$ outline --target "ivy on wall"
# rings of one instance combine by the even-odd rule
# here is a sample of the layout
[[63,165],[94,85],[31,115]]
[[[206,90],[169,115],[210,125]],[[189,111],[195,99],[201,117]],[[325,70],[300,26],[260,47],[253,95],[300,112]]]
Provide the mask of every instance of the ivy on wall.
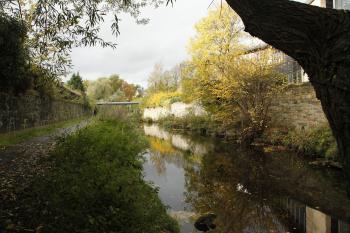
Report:
[[6,15],[0,13],[0,81],[0,91],[12,92],[17,93],[25,91],[30,85],[31,80],[27,74],[28,66],[28,52],[25,47],[26,31],[24,24]]

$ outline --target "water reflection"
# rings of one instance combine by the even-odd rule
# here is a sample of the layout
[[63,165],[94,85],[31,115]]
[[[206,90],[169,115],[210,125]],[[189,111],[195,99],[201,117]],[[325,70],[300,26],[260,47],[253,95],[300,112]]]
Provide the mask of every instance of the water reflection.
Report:
[[190,152],[194,155],[199,155],[201,156],[205,154],[214,147],[211,141],[205,138],[200,138],[196,141],[192,138],[179,134],[171,134],[163,129],[162,129],[157,125],[144,125],[144,131],[146,135],[151,136],[154,138],[160,139],[165,141],[171,144],[171,146],[175,149],[177,149],[183,152]]
[[296,155],[285,153],[271,153],[263,149],[257,150],[244,150],[198,137],[194,140],[190,137],[178,134],[171,134],[161,129],[155,125],[144,127],[145,134],[149,136],[150,144],[149,152],[146,156],[145,169],[145,178],[159,187],[159,195],[163,202],[171,207],[169,211],[181,222],[183,233],[194,232],[193,225],[193,220],[202,214],[212,211],[218,215],[216,222],[217,228],[211,232],[224,233],[245,233],[284,232],[322,233],[350,233],[349,221],[350,217],[350,202],[334,174],[329,174],[309,168]]

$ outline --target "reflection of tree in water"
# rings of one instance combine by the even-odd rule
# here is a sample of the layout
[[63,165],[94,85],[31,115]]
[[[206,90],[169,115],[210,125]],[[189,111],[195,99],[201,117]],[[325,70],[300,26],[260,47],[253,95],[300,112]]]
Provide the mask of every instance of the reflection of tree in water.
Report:
[[179,168],[181,168],[189,166],[189,161],[184,155],[185,153],[178,150],[173,147],[170,141],[165,140],[153,137],[149,137],[150,147],[150,160],[157,170],[158,174],[164,174],[166,169],[166,163],[169,163],[174,165]]
[[193,169],[187,169],[187,201],[192,204],[198,213],[213,212],[218,214],[216,232],[224,233],[237,232],[280,232],[284,230],[282,226],[278,221],[275,215],[266,203],[265,190],[272,188],[270,183],[266,182],[268,178],[264,168],[265,163],[264,156],[256,153],[244,152],[230,156],[224,153],[208,154],[205,158],[203,164],[199,172]]
[[[319,224],[306,219],[306,206],[310,213],[310,207],[319,207],[320,211],[333,215],[335,221],[339,219],[345,221],[350,221],[350,201],[341,182],[333,172],[326,173],[322,170],[312,169],[293,153],[279,152],[274,152],[270,149],[265,152],[261,150],[243,150],[239,148],[233,148],[230,144],[226,149],[221,143],[212,148],[214,140],[208,143],[198,136],[196,141],[189,137],[181,135],[172,136],[168,134],[167,140],[150,137],[150,160],[156,168],[159,174],[164,173],[168,163],[185,170],[186,185],[187,191],[186,200],[199,215],[208,212],[214,212],[219,216],[216,220],[217,228],[214,232],[226,233],[235,232],[284,232],[288,231],[284,226],[296,227],[302,231],[297,230],[292,232],[305,232],[306,224]],[[299,220],[297,222],[295,214],[298,208],[304,211],[304,216],[298,216]],[[206,150],[198,150],[199,146],[205,145]],[[294,200],[299,200],[300,205],[296,206]],[[303,222],[303,227],[298,222]]]
[[346,220],[349,214],[350,201],[338,187],[338,183],[316,170],[304,165],[304,163],[294,155],[290,155],[286,153],[266,154],[261,151],[255,151],[235,149],[229,151],[235,151],[235,155],[224,150],[205,155],[200,169],[186,168],[186,182],[187,188],[186,201],[191,204],[197,213],[215,212],[218,216],[216,222],[217,228],[214,232],[227,233],[232,232],[287,232],[286,226],[296,225],[291,220],[285,203],[288,198],[299,200],[310,206],[318,206],[322,210]]
[[158,174],[161,175],[165,174],[166,168],[165,164],[165,160],[163,158],[162,154],[156,151],[151,151],[150,154],[150,160],[156,169]]
[[181,168],[189,166],[193,166],[193,164],[200,164],[203,156],[205,154],[212,149],[213,145],[211,141],[206,138],[200,137],[193,137],[186,135],[176,134],[172,134],[160,128],[156,125],[144,125],[145,134],[149,136],[150,148],[150,161],[153,163],[157,170],[158,174],[164,174],[166,167],[166,163],[172,164],[179,168]]

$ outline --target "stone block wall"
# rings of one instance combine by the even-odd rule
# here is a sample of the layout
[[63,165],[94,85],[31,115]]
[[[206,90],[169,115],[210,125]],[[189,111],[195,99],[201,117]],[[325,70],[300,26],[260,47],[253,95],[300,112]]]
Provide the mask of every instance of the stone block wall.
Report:
[[188,104],[181,102],[177,102],[172,104],[168,107],[167,107],[145,108],[143,112],[143,118],[146,119],[152,119],[153,121],[157,121],[163,118],[170,116],[172,116],[180,118],[187,116],[189,114],[193,114],[196,116],[202,116],[206,114],[207,114],[203,107],[197,104]]
[[42,97],[34,95],[27,95],[13,96],[6,93],[0,93],[0,133],[4,133],[27,128],[45,125],[51,123],[72,119],[80,117],[91,113],[90,109],[84,105],[65,101],[56,100],[46,97]]
[[314,90],[310,83],[302,83],[304,84],[294,85],[288,86],[286,90],[275,98],[271,107],[270,108],[270,114],[272,122],[271,121],[272,127],[279,128],[288,128],[305,129],[318,126],[319,125],[326,124],[327,120],[321,106],[320,102],[317,98]]
[[[285,91],[274,98],[271,108],[270,109],[271,124],[272,128],[286,129],[290,128],[299,129],[305,129],[319,126],[327,123],[327,120],[321,106],[320,102],[316,97],[314,90],[310,83],[301,83],[303,84],[292,85],[288,86]],[[202,106],[195,104],[188,104],[177,102],[168,107],[148,108],[144,109],[143,116],[145,119],[149,118],[155,121],[168,116],[183,117],[188,114],[193,113],[198,116],[207,114]]]
[[145,108],[143,111],[143,119],[151,119],[153,121],[157,121],[163,118],[170,116],[170,110],[168,108],[164,107],[157,107],[153,108]]

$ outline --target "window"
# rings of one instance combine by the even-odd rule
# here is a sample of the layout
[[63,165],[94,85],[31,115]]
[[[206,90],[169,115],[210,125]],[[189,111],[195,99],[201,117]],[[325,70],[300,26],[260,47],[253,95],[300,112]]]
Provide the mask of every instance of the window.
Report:
[[334,0],[334,5],[336,9],[345,9],[350,10],[350,0]]

